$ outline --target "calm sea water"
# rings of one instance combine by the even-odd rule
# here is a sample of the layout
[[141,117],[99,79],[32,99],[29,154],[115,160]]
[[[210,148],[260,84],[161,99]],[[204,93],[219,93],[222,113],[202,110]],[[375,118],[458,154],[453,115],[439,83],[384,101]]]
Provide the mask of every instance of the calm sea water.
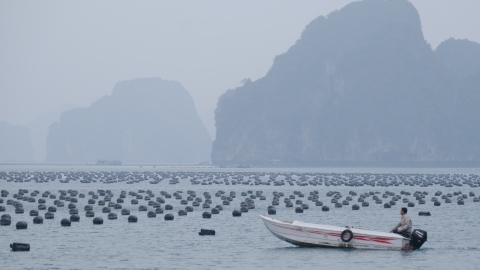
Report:
[[[7,206],[7,211],[12,217],[12,226],[0,226],[0,269],[96,269],[100,268],[129,269],[133,268],[186,269],[398,269],[480,269],[480,203],[474,203],[470,196],[462,207],[454,203],[434,207],[430,199],[435,191],[450,192],[459,191],[480,193],[480,189],[472,188],[467,186],[447,188],[439,186],[429,187],[385,187],[266,186],[222,185],[192,186],[188,180],[181,180],[180,184],[170,186],[166,180],[152,186],[148,181],[134,185],[93,183],[89,184],[52,182],[48,183],[17,183],[0,181],[0,188],[10,191],[9,199],[20,188],[43,191],[48,190],[56,194],[59,189],[75,189],[86,194],[89,190],[110,189],[114,194],[114,202],[122,190],[133,191],[150,189],[158,196],[161,190],[169,192],[194,190],[200,197],[205,190],[212,194],[213,207],[222,201],[213,194],[218,190],[237,191],[237,197],[217,215],[212,215],[212,219],[202,219],[202,213],[207,210],[197,207],[186,216],[178,216],[177,211],[186,207],[173,198],[166,201],[175,207],[171,212],[175,214],[175,221],[165,221],[160,213],[154,218],[147,218],[147,212],[138,212],[138,205],[147,205],[143,200],[137,205],[131,205],[129,195],[122,206],[138,217],[138,223],[127,223],[127,216],[120,215],[120,210],[112,210],[118,213],[118,220],[107,220],[107,214],[100,213],[103,206],[94,205],[95,215],[103,217],[104,225],[92,225],[92,218],[86,218],[83,209],[90,195],[78,201],[77,206],[81,220],[70,227],[60,227],[60,219],[69,217],[67,205],[57,208],[54,220],[45,220],[43,225],[34,225],[28,213],[32,209],[37,209],[38,203],[24,203],[25,214],[15,214],[12,206]],[[324,248],[299,248],[277,239],[266,229],[258,215],[265,213],[273,198],[272,191],[284,192],[286,196],[301,190],[305,195],[314,190],[320,191],[320,200],[331,206],[329,212],[323,212],[305,197],[303,201],[311,207],[302,214],[296,214],[293,208],[286,208],[283,203],[276,207],[278,218],[334,225],[351,225],[378,230],[387,231],[400,220],[399,209],[404,204],[399,202],[389,210],[375,204],[369,198],[370,206],[353,212],[350,205],[339,209],[332,207],[326,193],[332,190],[341,192],[345,197],[351,189],[359,194],[368,191],[392,191],[397,194],[402,190],[413,192],[418,190],[429,192],[425,205],[417,205],[409,211],[415,228],[420,228],[428,231],[428,240],[419,251],[383,251]],[[478,169],[347,169],[322,168],[318,169],[240,169],[236,171],[343,172],[400,173],[451,173],[480,174]],[[108,171],[115,170],[130,171],[161,171],[162,168],[115,167],[15,166],[0,166],[0,171]],[[244,199],[239,193],[248,190],[262,190],[267,197],[265,201],[255,200],[256,207],[238,218],[233,218],[231,214]],[[14,242],[26,242],[31,244],[31,252],[10,252],[9,244]],[[228,169],[203,169],[165,168],[169,171],[232,171]],[[216,229],[216,236],[198,236],[201,228]],[[28,221],[28,230],[15,230],[15,224],[21,220]],[[432,217],[418,216],[418,211],[431,211]],[[47,207],[53,204],[53,200],[47,199]]]

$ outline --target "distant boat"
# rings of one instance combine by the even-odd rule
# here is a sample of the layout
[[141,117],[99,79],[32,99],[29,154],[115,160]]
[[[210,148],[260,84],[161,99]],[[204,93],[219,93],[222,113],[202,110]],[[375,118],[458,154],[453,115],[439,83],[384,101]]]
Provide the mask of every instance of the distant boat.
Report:
[[111,160],[100,159],[102,160],[97,160],[95,165],[100,166],[121,166],[122,164],[122,162],[118,160],[114,160],[110,161]]
[[265,214],[260,216],[269,231],[278,238],[294,245],[300,246],[323,247],[334,247],[345,248],[368,249],[391,250],[412,250],[419,249],[427,239],[427,232],[420,230],[414,230],[409,238],[397,234],[350,227],[343,227],[315,224],[296,221],[286,221],[275,219]]

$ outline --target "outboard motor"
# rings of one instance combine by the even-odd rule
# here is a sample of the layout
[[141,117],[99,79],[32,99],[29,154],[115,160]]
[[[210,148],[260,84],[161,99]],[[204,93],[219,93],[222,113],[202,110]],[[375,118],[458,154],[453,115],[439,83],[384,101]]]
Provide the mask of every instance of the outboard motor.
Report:
[[409,245],[409,250],[413,250],[420,249],[420,248],[423,244],[423,243],[427,241],[427,232],[422,230],[416,229],[411,233],[411,239]]

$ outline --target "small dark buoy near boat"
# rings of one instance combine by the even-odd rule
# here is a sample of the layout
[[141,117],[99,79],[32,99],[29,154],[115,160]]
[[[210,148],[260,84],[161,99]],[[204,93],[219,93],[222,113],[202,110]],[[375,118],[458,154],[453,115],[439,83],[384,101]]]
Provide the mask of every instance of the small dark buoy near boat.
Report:
[[[211,218],[211,215],[213,215],[209,212],[203,212],[202,217],[205,218]],[[216,209],[215,207],[214,209]],[[217,210],[218,212],[218,209]]]
[[301,207],[296,207],[295,210],[296,213],[303,213],[303,208]]
[[212,214],[219,214],[220,210],[217,208],[212,208],[211,213]]
[[438,201],[435,201],[434,204],[434,206],[439,206],[442,204]]
[[240,217],[241,215],[241,211],[237,210],[235,210],[232,212],[232,216],[235,217]]
[[36,210],[31,210],[29,213],[30,216],[38,216],[39,212]]
[[322,211],[327,212],[325,211],[329,211],[329,207],[327,206],[323,206],[322,209]]
[[[203,236],[206,235],[215,235],[215,230],[207,229],[201,229],[201,232],[200,230],[199,235]],[[207,213],[209,212],[204,212]]]
[[147,211],[147,206],[143,205],[139,206],[139,211]]
[[122,208],[121,215],[130,215],[130,210],[124,208],[123,210]]
[[179,216],[183,216],[187,215],[187,212],[184,210],[179,210],[178,213]]
[[464,201],[462,200],[458,200],[457,203],[459,205],[464,205]]
[[240,210],[243,214],[244,213],[248,212],[248,208],[246,207],[241,207]]
[[67,226],[67,227],[71,226],[71,221],[68,219],[64,219],[66,218],[62,219],[60,223],[61,223],[61,226]]
[[410,202],[406,205],[409,207],[415,207],[415,203],[414,202]]
[[108,214],[108,219],[110,220],[114,220],[118,218],[117,214],[113,212]]
[[357,204],[353,204],[355,205],[352,205],[352,210],[359,210],[360,208],[361,207]]
[[18,221],[16,224],[16,229],[27,229],[28,226],[26,222],[24,221]]
[[364,201],[363,203],[362,201],[362,207],[368,207],[369,205],[369,203]]
[[33,223],[36,224],[43,224],[43,218],[41,216],[37,216],[33,218]]
[[48,212],[56,212],[56,210],[57,210],[55,206],[51,206],[49,207],[48,208]]
[[169,213],[164,216],[164,220],[174,220],[174,215],[170,213]]
[[391,208],[391,205],[389,203],[385,203],[384,206],[384,208]]
[[1,206],[0,204],[0,212],[4,212],[6,210],[5,206]]
[[14,244],[10,244],[10,246],[13,252],[14,251],[29,251],[30,249],[30,245],[27,243],[12,243]]
[[103,219],[100,217],[95,217],[93,220],[93,224],[96,225],[102,225],[103,223]]
[[276,213],[276,209],[274,208],[269,208],[268,210],[268,214],[271,215],[275,215]]
[[94,211],[90,210],[88,210],[87,212],[86,210],[85,216],[88,217],[94,217],[95,215]]
[[430,212],[426,211],[420,211],[419,214],[419,216],[431,216]]
[[168,204],[166,205],[165,206],[165,210],[172,210],[173,208],[173,206],[169,204]]
[[70,221],[73,222],[79,222],[80,220],[80,216],[78,214],[74,214],[70,216]]
[[150,211],[147,213],[147,217],[151,218],[155,218],[156,217],[156,213],[152,211]]

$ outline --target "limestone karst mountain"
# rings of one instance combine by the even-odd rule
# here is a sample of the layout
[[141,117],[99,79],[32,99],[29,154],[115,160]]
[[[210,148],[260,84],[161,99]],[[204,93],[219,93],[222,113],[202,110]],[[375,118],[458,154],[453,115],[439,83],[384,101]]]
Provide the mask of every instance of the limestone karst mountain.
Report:
[[70,110],[62,114],[59,122],[54,124],[50,127],[47,141],[47,161],[54,162],[94,162],[99,159],[119,160],[125,163],[194,163],[210,160],[211,146],[211,140],[206,129],[197,114],[193,100],[187,90],[179,82],[163,80],[159,78],[142,78],[116,83],[111,96],[106,96],[94,103],[90,107]]
[[243,86],[229,90],[220,97],[215,114],[217,132],[212,151],[212,161],[216,164],[241,164],[326,165],[419,165],[423,166],[478,163],[480,159],[479,84],[472,75],[476,64],[461,62],[472,58],[455,59],[455,48],[443,51],[440,45],[436,54],[423,36],[419,14],[410,2],[403,0],[366,0],[351,3],[340,10],[319,17],[307,25],[300,38],[288,51],[276,57],[270,71],[262,78],[255,81],[247,81]]

